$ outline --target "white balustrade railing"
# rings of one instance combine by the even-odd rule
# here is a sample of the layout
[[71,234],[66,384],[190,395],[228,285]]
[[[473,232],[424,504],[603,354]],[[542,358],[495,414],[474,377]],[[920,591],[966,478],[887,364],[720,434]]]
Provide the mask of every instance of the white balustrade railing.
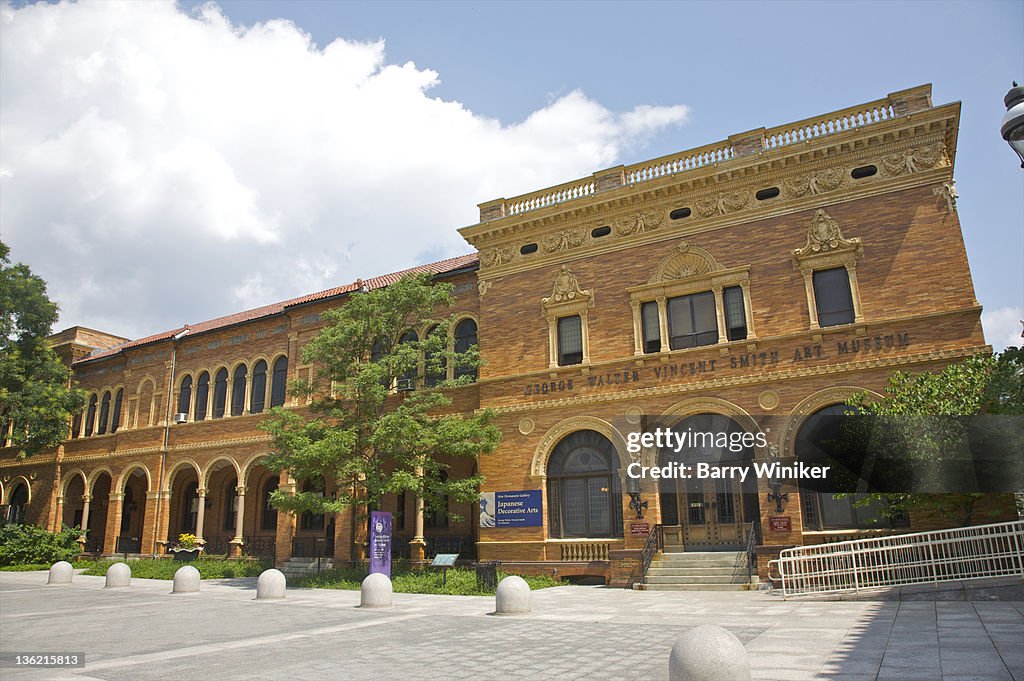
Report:
[[596,192],[596,184],[592,178],[578,180],[517,197],[506,202],[505,214],[512,215],[534,210],[590,195]]
[[635,184],[710,165],[733,158],[734,154],[732,146],[726,142],[718,142],[695,149],[685,151],[626,167],[625,172],[625,184]]
[[769,562],[769,577],[781,582],[783,596],[819,593],[834,593],[954,580],[964,580],[990,577],[1024,575],[1024,521],[1011,522],[797,547],[781,551],[779,559]]
[[803,120],[798,122],[772,128],[765,132],[764,149],[770,149],[842,132],[892,118],[895,116],[892,105],[886,99]]

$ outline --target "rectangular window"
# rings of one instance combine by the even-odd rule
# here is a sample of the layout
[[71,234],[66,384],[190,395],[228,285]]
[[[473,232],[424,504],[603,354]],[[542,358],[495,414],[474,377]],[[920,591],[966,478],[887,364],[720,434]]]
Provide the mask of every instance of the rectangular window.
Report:
[[747,338],[747,326],[743,292],[741,286],[734,286],[723,289],[724,313],[727,332],[728,341],[742,340]]
[[813,272],[813,285],[818,317],[819,326],[826,327],[852,323],[855,317],[848,273],[845,266],[833,269],[823,270]]
[[645,353],[661,352],[660,325],[659,312],[657,302],[647,302],[642,304],[641,308],[641,312],[643,344],[643,349]]
[[715,304],[714,294],[710,291],[668,299],[668,317],[670,332],[670,350],[714,344],[718,342],[717,314]]
[[583,357],[582,328],[581,317],[577,315],[559,318],[557,327],[558,345],[558,366],[564,366],[582,363]]

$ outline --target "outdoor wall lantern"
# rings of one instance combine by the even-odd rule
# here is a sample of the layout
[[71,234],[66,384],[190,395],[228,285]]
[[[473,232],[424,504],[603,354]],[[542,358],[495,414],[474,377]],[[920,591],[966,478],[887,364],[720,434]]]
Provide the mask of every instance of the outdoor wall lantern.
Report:
[[643,519],[645,513],[648,508],[648,501],[642,500],[639,480],[630,477],[628,484],[628,493],[630,497],[629,508],[635,511],[637,519]]
[[1018,155],[1021,160],[1021,167],[1024,168],[1024,86],[1019,86],[1015,80],[1013,86],[1004,97],[1004,103],[1007,110],[1002,120],[1001,127],[1001,133],[1002,137]]
[[769,491],[766,499],[770,502],[774,501],[776,505],[775,513],[781,514],[784,509],[784,503],[788,501],[788,493],[781,492],[782,486],[782,480],[778,478],[768,481]]

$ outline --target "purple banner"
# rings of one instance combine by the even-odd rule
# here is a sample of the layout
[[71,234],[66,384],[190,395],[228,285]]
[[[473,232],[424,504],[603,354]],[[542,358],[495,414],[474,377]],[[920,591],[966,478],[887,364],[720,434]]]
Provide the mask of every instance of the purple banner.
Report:
[[390,578],[391,574],[392,513],[388,512],[371,511],[370,518],[370,557],[369,572],[384,574]]

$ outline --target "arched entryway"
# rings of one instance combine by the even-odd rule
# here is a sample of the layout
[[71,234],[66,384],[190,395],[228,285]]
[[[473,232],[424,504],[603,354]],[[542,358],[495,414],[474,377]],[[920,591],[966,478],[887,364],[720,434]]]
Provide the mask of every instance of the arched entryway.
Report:
[[115,545],[115,553],[142,553],[143,532],[145,526],[146,504],[149,482],[146,472],[140,468],[134,468],[123,480],[120,520],[117,526]]
[[21,524],[26,522],[27,511],[30,499],[29,488],[24,482],[19,482],[12,488],[9,498],[6,518],[8,523],[14,523]]
[[199,524],[200,514],[205,514],[206,508],[206,497],[200,498],[199,489],[199,473],[196,467],[190,463],[184,463],[171,471],[168,485],[170,492],[170,501],[168,513],[168,530],[166,539],[172,545],[177,543],[180,534],[196,534]]
[[622,536],[622,515],[620,463],[614,444],[604,435],[592,430],[580,430],[567,435],[554,448],[548,461],[546,472],[549,515],[549,535],[553,538],[613,538]]
[[110,473],[103,471],[98,474],[94,474],[90,486],[91,490],[88,507],[88,511],[85,515],[85,524],[83,528],[83,533],[86,539],[84,549],[86,553],[100,554],[106,552],[113,552],[114,546],[106,547],[105,545],[112,481]]
[[68,476],[65,483],[61,504],[62,508],[61,526],[77,527],[83,528],[86,498],[86,481],[84,476],[79,470]]
[[[667,468],[675,474],[659,479],[659,499],[666,544],[683,546],[688,551],[734,551],[744,548],[751,523],[759,523],[757,482],[750,465],[754,457],[754,448],[744,444],[744,436],[748,431],[730,416],[713,413],[698,413],[683,418],[670,427],[676,436],[670,446],[661,447],[658,456],[658,465],[663,471]],[[744,479],[742,470],[749,471]]]

